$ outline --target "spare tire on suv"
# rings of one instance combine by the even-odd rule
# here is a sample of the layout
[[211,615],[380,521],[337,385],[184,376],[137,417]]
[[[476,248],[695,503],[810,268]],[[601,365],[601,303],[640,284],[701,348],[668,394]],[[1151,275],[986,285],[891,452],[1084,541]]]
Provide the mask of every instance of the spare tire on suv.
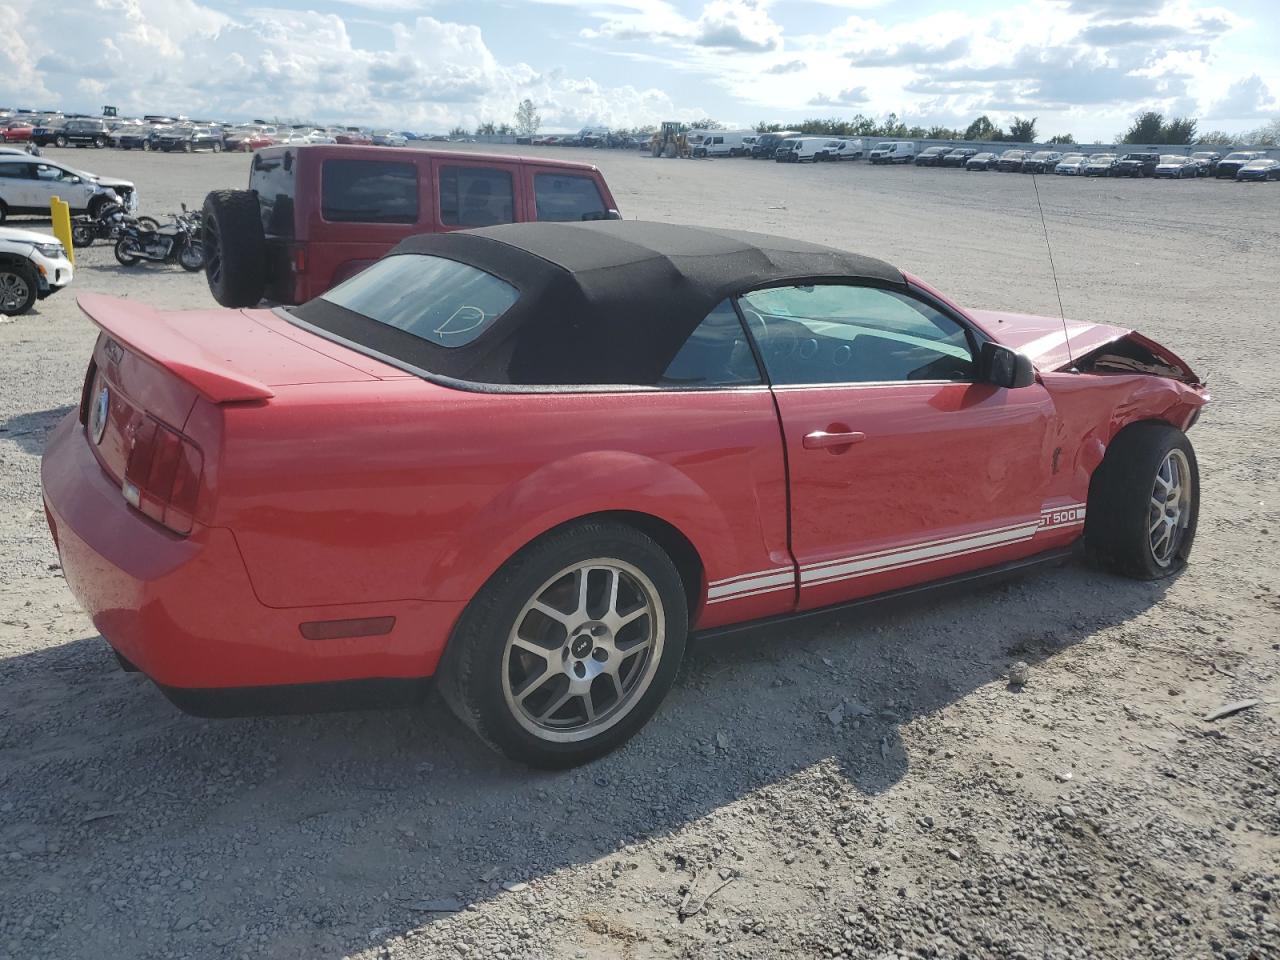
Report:
[[257,193],[237,189],[209,192],[203,206],[203,238],[206,277],[212,296],[222,307],[237,308],[256,306],[263,296],[266,284],[266,246]]

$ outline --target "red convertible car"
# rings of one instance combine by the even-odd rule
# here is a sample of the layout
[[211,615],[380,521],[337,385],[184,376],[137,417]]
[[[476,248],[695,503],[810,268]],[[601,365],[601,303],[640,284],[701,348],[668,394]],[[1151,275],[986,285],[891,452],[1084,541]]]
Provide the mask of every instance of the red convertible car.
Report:
[[710,633],[1060,561],[1078,544],[1100,565],[1135,578],[1163,578],[1186,564],[1199,509],[1196,459],[1186,435],[1209,397],[1195,375],[1169,350],[1125,328],[960,308],[924,283],[880,261],[800,241],[714,229],[612,221],[515,224],[408,238],[375,265],[299,307],[164,313],[96,294],[79,300],[100,331],[78,407],[51,434],[41,469],[47,515],[69,585],[126,667],[143,671],[180,707],[206,716],[413,698],[433,674],[448,704],[488,743],[525,763],[558,767],[586,761],[622,743],[652,715],[672,684],[689,632]]

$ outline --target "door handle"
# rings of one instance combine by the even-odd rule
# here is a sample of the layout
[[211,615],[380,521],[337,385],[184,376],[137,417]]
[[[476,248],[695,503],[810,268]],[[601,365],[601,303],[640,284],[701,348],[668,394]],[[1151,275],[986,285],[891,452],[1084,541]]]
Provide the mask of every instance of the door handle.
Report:
[[818,430],[806,434],[803,438],[802,444],[805,449],[827,449],[837,447],[847,446],[861,442],[866,439],[865,433],[854,431],[844,431],[830,432],[822,430]]

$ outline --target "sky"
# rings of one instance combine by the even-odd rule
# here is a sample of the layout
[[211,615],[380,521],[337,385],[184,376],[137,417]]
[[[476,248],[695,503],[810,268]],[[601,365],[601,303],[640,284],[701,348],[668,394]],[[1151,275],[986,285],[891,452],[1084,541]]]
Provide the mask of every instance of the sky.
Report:
[[87,112],[112,103],[124,114],[170,113],[215,120],[288,119],[438,132],[487,121],[510,122],[521,98],[535,102],[547,132],[713,118],[735,128],[814,117],[896,114],[910,124],[964,126],[981,113],[1003,126],[1014,115],[1037,117],[1040,136],[1070,132],[1079,140],[1111,140],[1143,109],[1199,118],[1201,130],[1245,131],[1280,115],[1280,19],[1277,0],[1233,0],[1228,6],[1192,0],[465,0],[272,0],[265,4],[212,0],[0,0],[0,106]]

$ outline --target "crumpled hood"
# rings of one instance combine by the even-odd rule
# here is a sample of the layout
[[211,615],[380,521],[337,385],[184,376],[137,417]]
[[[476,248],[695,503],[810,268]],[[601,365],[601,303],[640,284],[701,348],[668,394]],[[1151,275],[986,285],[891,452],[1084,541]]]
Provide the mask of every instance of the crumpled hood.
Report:
[[1069,321],[1065,323],[1061,318],[971,309],[966,312],[995,340],[1029,357],[1039,370],[1053,370],[1067,367],[1073,357],[1078,357],[1130,334],[1131,330],[1111,325]]

